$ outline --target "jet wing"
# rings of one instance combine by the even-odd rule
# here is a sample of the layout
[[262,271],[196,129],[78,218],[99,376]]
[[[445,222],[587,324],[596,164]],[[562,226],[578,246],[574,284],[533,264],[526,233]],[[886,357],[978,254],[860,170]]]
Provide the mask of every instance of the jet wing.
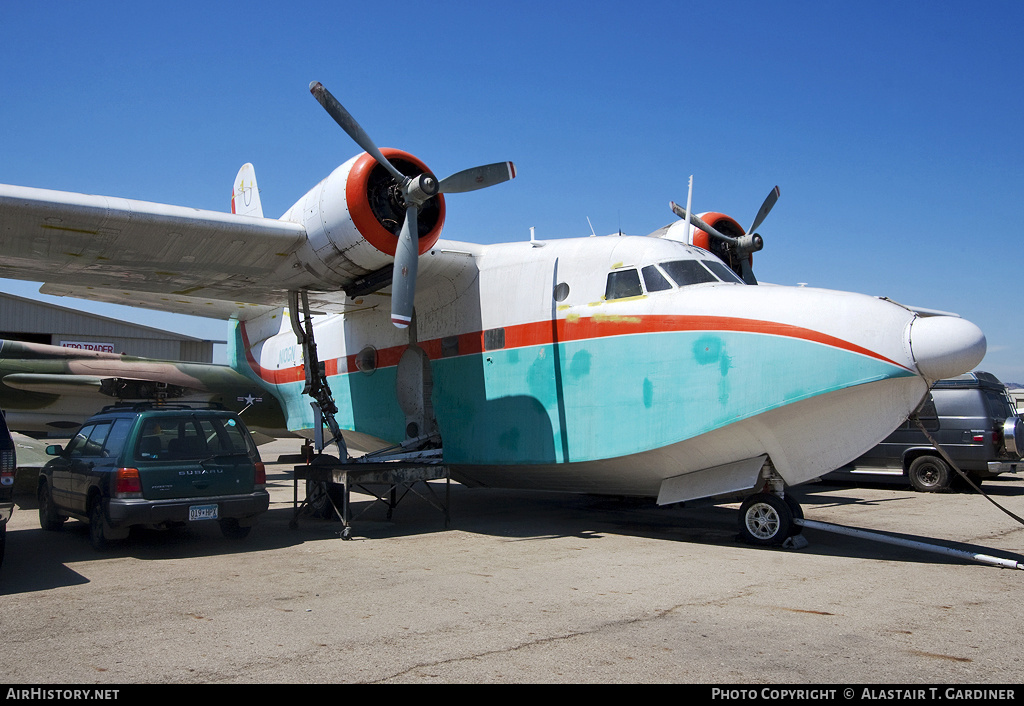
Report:
[[284,286],[279,277],[270,277],[306,238],[303,226],[297,223],[116,198],[0,184],[0,277],[169,295],[176,295],[281,306]]

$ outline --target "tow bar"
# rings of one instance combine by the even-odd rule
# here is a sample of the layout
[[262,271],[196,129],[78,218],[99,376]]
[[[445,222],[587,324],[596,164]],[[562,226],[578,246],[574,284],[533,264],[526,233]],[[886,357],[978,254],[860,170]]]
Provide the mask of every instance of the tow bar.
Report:
[[803,527],[829,532],[936,553],[972,561],[998,566],[1003,568],[1024,569],[1024,562],[1007,559],[910,540],[895,537],[879,533],[828,523],[798,518],[794,518],[793,523]]

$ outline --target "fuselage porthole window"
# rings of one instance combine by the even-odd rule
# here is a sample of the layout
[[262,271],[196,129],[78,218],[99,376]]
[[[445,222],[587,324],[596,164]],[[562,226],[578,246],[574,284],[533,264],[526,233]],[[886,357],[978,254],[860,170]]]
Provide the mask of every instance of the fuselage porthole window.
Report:
[[378,358],[376,349],[372,346],[365,346],[355,357],[355,365],[358,370],[365,374],[371,374],[377,369]]

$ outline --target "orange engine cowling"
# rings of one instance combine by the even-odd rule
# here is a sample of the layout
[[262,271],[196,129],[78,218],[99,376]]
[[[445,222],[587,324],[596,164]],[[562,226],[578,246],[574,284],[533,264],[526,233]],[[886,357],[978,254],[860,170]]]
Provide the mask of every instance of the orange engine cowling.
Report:
[[[703,249],[707,250],[717,256],[732,268],[738,275],[742,276],[742,272],[734,254],[730,250],[720,239],[713,238],[703,230],[695,229],[692,238],[692,244]],[[727,215],[715,212],[700,214],[701,219],[710,226],[726,236],[737,237],[744,235],[745,231],[734,219]],[[753,255],[749,254],[749,258],[752,264]]]
[[[365,152],[339,167],[295,204],[281,219],[303,223],[308,238],[296,255],[306,272],[315,276],[318,285],[343,287],[393,262],[400,230],[405,217],[405,204],[399,186],[393,176]],[[429,250],[440,237],[445,215],[444,195],[439,194],[420,206],[418,217],[418,242],[420,255]],[[402,174],[413,177],[430,171],[419,159],[401,150],[385,148],[380,150]]]

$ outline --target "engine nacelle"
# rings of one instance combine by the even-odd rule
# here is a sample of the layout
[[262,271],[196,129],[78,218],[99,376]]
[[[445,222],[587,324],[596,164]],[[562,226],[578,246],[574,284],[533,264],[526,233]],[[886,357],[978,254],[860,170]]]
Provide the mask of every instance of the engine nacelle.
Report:
[[[713,238],[704,231],[695,228],[692,237],[692,244],[700,248],[710,251],[731,267],[738,275],[742,275],[739,263],[734,261],[736,259],[726,244],[719,239]],[[700,218],[710,226],[724,235],[737,238],[745,234],[744,229],[730,216],[716,212],[700,213]],[[749,256],[751,264],[754,255]]]
[[[297,253],[300,264],[316,278],[318,285],[342,287],[393,262],[399,235],[406,209],[401,190],[393,176],[366,152],[342,164],[287,211],[281,219],[303,223],[308,238]],[[444,196],[439,194],[420,206],[418,221],[419,254],[428,251],[440,237],[445,215]],[[401,150],[386,148],[380,150],[402,174],[413,177],[430,171],[419,159]]]

